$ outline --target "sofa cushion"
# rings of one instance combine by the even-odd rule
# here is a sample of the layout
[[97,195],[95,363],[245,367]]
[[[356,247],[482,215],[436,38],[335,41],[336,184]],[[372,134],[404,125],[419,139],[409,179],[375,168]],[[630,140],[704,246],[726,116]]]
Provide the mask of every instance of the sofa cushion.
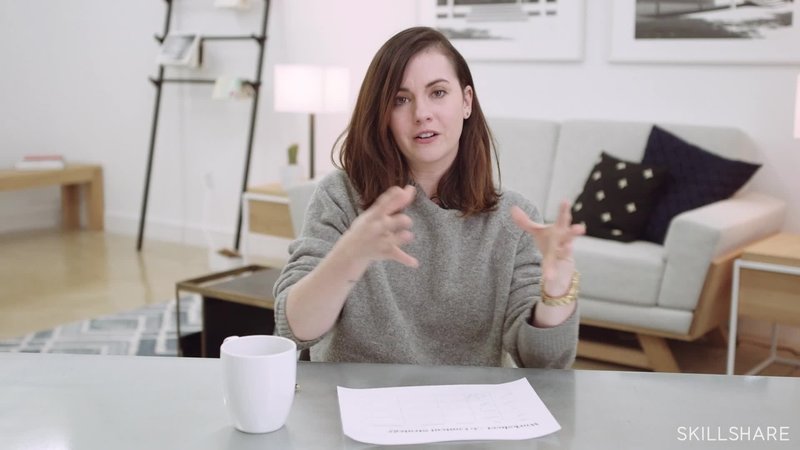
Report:
[[651,209],[658,199],[667,176],[666,170],[654,165],[645,165],[619,159],[603,151],[586,181],[583,190],[574,201],[572,209],[573,223],[583,223],[586,227],[586,235],[625,242],[630,242],[638,239],[642,233],[647,222]]
[[668,168],[670,180],[665,186],[663,194],[654,207],[643,234],[643,239],[657,243],[663,243],[671,220],[676,215],[711,203],[729,198],[751,178],[760,165],[725,158],[714,154],[688,142],[657,126],[653,126],[647,144],[642,162]]
[[625,304],[594,299],[580,295],[580,310],[581,320],[591,320],[626,325],[632,327],[656,330],[668,333],[682,334],[684,335],[689,333],[694,316],[693,311],[680,310],[656,306],[656,307]]
[[580,295],[600,300],[647,306],[656,306],[665,265],[664,247],[650,242],[640,241],[625,243],[587,236],[581,236],[575,239],[573,250],[577,268],[581,273]]

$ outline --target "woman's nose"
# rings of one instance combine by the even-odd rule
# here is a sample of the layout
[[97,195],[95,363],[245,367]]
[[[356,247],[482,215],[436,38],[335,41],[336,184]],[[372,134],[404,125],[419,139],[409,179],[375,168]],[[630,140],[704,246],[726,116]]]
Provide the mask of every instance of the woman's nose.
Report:
[[426,101],[419,101],[415,103],[415,119],[417,123],[420,123],[431,119],[431,114],[429,106]]

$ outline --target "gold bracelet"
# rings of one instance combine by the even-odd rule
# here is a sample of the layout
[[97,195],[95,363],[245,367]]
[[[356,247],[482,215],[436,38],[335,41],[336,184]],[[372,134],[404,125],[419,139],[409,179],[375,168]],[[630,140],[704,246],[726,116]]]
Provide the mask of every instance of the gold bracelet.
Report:
[[558,297],[552,297],[547,294],[545,288],[544,283],[542,283],[541,296],[541,302],[547,306],[561,306],[570,304],[576,301],[579,290],[579,272],[575,271],[573,274],[568,292],[562,296]]

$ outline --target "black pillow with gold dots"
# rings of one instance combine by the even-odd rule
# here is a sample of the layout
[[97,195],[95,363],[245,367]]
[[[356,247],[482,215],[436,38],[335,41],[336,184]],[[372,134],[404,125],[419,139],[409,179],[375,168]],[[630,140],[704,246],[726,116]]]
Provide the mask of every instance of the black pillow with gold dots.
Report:
[[625,242],[629,242],[639,239],[643,233],[652,209],[662,193],[669,176],[667,170],[658,166],[625,161],[603,151],[589,175],[582,191],[575,200],[572,209],[573,223],[583,223],[586,227],[586,235]]

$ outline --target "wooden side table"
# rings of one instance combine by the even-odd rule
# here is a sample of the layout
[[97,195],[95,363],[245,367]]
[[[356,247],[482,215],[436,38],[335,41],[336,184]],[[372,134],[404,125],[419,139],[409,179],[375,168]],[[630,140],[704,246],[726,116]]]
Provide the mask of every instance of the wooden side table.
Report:
[[262,185],[249,187],[243,196],[244,205],[247,211],[248,227],[250,232],[276,236],[286,238],[294,238],[294,234],[289,210],[287,194],[278,183]]
[[734,370],[738,318],[742,316],[773,322],[770,356],[745,374],[756,374],[771,364],[777,362],[792,365],[800,366],[800,361],[777,356],[777,343],[779,324],[800,326],[800,235],[783,233],[772,236],[745,248],[741,257],[734,261],[730,316],[727,367],[727,374],[732,375]]
[[219,357],[219,348],[224,338],[233,335],[272,334],[274,330],[274,299],[272,293],[273,287],[280,274],[280,269],[270,268],[258,265],[251,265],[207,275],[176,283],[176,331],[180,342],[180,291],[201,294],[203,315],[200,348],[202,357]]
[[242,255],[246,258],[248,254],[249,234],[253,233],[267,235],[287,239],[295,238],[290,213],[288,196],[279,183],[267,184],[249,187],[242,197],[242,208],[245,221],[241,250]]

